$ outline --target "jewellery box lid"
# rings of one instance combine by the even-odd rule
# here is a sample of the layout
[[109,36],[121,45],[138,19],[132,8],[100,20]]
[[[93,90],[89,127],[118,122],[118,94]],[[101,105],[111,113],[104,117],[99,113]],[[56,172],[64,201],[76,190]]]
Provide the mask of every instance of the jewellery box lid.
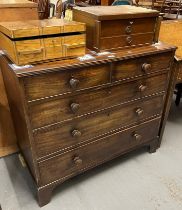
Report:
[[51,35],[67,33],[78,32],[84,32],[85,30],[85,24],[80,22],[63,20],[64,19],[56,19],[52,18],[54,19],[36,20],[19,21],[11,22],[0,22],[0,32],[1,32],[7,36],[12,39],[20,38],[33,37],[47,35]]
[[95,19],[100,20],[104,20],[123,19],[137,18],[150,17],[157,17],[159,14],[160,13],[156,10],[148,9],[140,7],[125,5],[121,5],[123,6],[100,6],[82,7],[78,7],[74,8],[74,12],[79,12],[86,16],[90,16]]

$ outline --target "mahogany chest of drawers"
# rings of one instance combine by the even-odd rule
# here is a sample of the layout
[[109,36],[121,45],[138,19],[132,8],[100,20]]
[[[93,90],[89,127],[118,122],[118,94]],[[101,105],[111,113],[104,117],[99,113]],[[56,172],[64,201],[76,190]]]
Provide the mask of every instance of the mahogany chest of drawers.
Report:
[[159,13],[158,11],[132,6],[125,6],[104,6],[82,7],[76,7],[73,11],[73,20],[81,22],[86,23],[87,44],[87,48],[92,49],[96,51],[100,51],[113,50],[137,46],[153,44],[155,41],[155,35],[158,28],[158,17]]
[[103,56],[96,56],[93,60],[81,61],[77,59],[73,59],[58,61],[36,65],[30,68],[16,69],[5,57],[1,57],[3,75],[20,147],[37,185],[38,197],[40,207],[46,204],[50,201],[52,190],[59,184],[74,176],[139,147],[147,146],[150,152],[154,152],[160,146],[161,130],[164,126],[165,106],[170,89],[168,86],[172,71],[173,57],[175,52],[175,48],[161,44],[152,45],[128,50],[118,51],[113,57]]

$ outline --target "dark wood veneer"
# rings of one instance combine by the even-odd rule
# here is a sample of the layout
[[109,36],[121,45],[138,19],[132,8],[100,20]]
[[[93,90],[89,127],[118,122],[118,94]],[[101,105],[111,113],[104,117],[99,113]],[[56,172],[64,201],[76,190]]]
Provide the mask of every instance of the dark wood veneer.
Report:
[[17,135],[19,144],[26,161],[36,182],[40,207],[46,204],[50,201],[52,191],[57,185],[72,177],[118,156],[142,146],[148,146],[150,152],[154,152],[159,146],[165,124],[171,98],[172,89],[169,85],[169,79],[173,79],[175,74],[172,70],[173,59],[175,48],[161,43],[156,45],[135,48],[127,50],[117,51],[114,57],[102,56],[94,56],[93,60],[80,62],[78,59],[60,60],[39,64],[34,64],[32,68],[15,69],[11,66],[11,62],[7,60],[5,56],[0,56],[0,61],[4,64],[2,69],[5,85]]
[[[32,102],[28,104],[30,117],[32,124],[32,128],[37,128],[45,126],[49,124],[53,124],[58,122],[74,118],[88,113],[93,112],[104,109],[108,107],[112,107],[113,104],[120,104],[125,103],[128,101],[135,100],[141,97],[146,97],[146,96],[158,93],[165,91],[166,85],[167,74],[163,72],[163,74],[157,75],[150,77],[145,77],[139,80],[136,80],[125,83],[113,85],[114,86],[103,87],[97,90],[87,91],[83,93],[74,94],[76,93],[69,94],[62,96],[53,97],[48,99]],[[78,107],[73,112],[72,106]],[[94,104],[89,102],[94,101]]]

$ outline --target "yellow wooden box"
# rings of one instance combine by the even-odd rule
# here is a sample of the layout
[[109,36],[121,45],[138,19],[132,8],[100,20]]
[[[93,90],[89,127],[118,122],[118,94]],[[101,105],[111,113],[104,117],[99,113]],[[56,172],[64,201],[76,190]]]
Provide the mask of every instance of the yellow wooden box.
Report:
[[85,54],[85,24],[73,21],[68,21],[61,19],[49,19],[45,20],[36,20],[9,22],[0,22],[0,47],[16,65],[23,65],[39,61],[58,58],[80,56]]

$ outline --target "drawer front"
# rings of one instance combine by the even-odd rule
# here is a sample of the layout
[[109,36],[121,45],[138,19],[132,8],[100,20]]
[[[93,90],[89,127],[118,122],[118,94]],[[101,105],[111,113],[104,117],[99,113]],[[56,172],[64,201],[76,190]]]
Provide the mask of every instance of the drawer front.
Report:
[[105,64],[101,65],[97,65],[89,67],[82,68],[65,71],[60,71],[60,72],[38,75],[35,77],[30,77],[24,78],[25,92],[26,96],[28,100],[33,100],[45,97],[61,94],[68,92],[78,91],[79,90],[83,89],[97,86],[111,82],[110,81],[110,65],[108,64]]
[[53,47],[62,46],[62,38],[60,37],[53,37],[49,38],[45,38],[43,39],[45,47],[48,48],[46,47],[50,48],[48,47]]
[[83,44],[68,45],[63,45],[63,47],[64,57],[68,57],[81,56],[85,55],[86,52],[85,43],[81,43]]
[[138,101],[134,104],[122,106],[118,106],[117,108],[111,110],[111,109],[98,113],[94,115],[87,116],[87,118],[80,118],[71,122],[65,123],[59,127],[52,126],[52,128],[47,130],[47,131],[43,129],[36,132],[34,134],[35,143],[37,148],[37,155],[40,157],[67,147],[73,146],[79,144],[79,143],[93,138],[97,138],[98,136],[103,135],[111,131],[133,123],[139,123],[145,119],[154,115],[161,114],[163,102],[163,96],[159,96],[154,98],[143,101]]
[[154,32],[155,28],[156,18],[144,18],[142,19],[138,18],[140,19],[127,20],[129,19],[123,20],[111,20],[103,21],[99,24],[101,24],[101,37],[106,37],[115,36],[132,34],[141,33]]
[[147,33],[143,34],[133,34],[125,36],[118,36],[112,37],[100,38],[100,44],[99,49],[102,50],[111,49],[115,49],[123,47],[129,47],[139,45],[147,44],[151,44],[153,43],[154,33]]
[[80,56],[85,54],[85,48],[86,50],[85,43],[85,34],[80,34],[82,35],[75,35],[71,36],[63,37],[63,44],[64,56]]
[[61,37],[56,37],[52,38],[45,38],[43,39],[45,48],[45,59],[52,59],[56,58],[63,57],[62,39]]
[[114,157],[121,154],[126,151],[135,147],[139,145],[147,143],[151,140],[157,137],[158,133],[159,124],[160,120],[154,120],[139,126],[133,127],[127,130],[111,135],[100,140],[96,141],[67,153],[60,155],[45,161],[39,163],[40,175],[41,185],[45,185],[49,183],[59,179],[63,179],[63,182],[66,176],[70,177],[76,175],[80,171],[82,171],[89,167],[93,167]]
[[163,74],[161,75],[157,75],[150,78],[145,78],[122,84],[115,85],[111,87],[93,91],[79,95],[75,95],[69,96],[65,98],[61,98],[59,97],[55,99],[54,98],[47,101],[42,101],[35,103],[31,103],[29,106],[29,110],[31,122],[34,129],[47,125],[62,121],[67,119],[71,119],[81,115],[85,114],[109,107],[132,100],[149,95],[165,91],[166,82],[167,78],[167,74]]
[[67,24],[63,26],[63,31],[64,33],[75,32],[85,32],[86,31],[86,27],[84,23],[80,23],[79,21],[79,23],[77,22],[76,21],[74,25],[73,21],[70,25],[68,24]]
[[172,56],[171,53],[161,53],[163,54],[158,54],[151,56],[139,57],[141,58],[135,59],[130,59],[125,61],[119,62],[117,62],[115,67],[113,71],[113,81],[122,80],[124,80],[130,78],[137,77],[155,72],[157,72],[161,70],[163,70],[170,67],[171,60]]
[[17,52],[18,62],[19,65],[26,64],[32,62],[34,62],[39,61],[44,59],[44,50],[42,42],[42,40],[38,39],[34,40],[30,40],[18,41],[15,42]]
[[[13,37],[18,38],[23,38],[29,36],[29,37],[36,36],[40,36],[40,29],[37,27],[32,27],[30,31],[30,28],[27,28],[26,30],[26,28],[18,30],[16,29],[17,30],[13,30]],[[26,23],[25,24],[26,26]]]
[[62,46],[57,46],[53,47],[47,47],[45,50],[45,59],[52,59],[59,58],[65,56],[63,54],[63,50]]
[[63,44],[72,45],[84,43],[85,45],[85,38],[86,38],[85,34],[82,34],[78,35],[65,36],[61,39],[63,39]]

